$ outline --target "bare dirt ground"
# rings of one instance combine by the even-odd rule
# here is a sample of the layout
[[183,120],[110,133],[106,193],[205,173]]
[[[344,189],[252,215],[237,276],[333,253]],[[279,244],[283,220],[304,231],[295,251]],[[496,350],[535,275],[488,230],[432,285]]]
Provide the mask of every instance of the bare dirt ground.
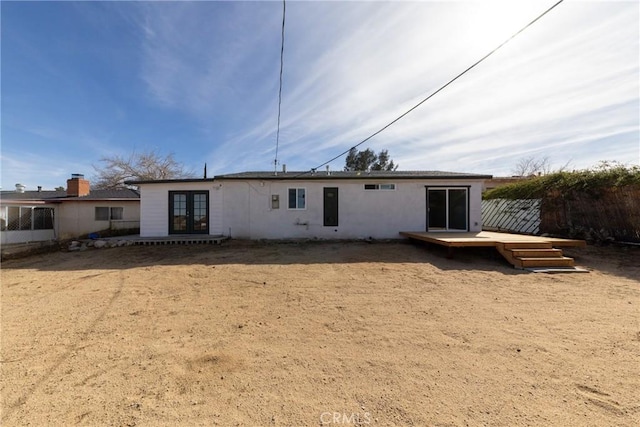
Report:
[[233,241],[221,246],[190,246],[132,247],[39,255],[3,263],[1,290],[1,418],[3,426],[30,425],[155,425],[294,426],[343,425],[452,426],[639,425],[640,416],[640,250],[590,247],[570,251],[580,264],[594,270],[586,274],[532,274],[513,269],[490,251],[468,249],[449,261],[441,249],[403,243],[253,243]]

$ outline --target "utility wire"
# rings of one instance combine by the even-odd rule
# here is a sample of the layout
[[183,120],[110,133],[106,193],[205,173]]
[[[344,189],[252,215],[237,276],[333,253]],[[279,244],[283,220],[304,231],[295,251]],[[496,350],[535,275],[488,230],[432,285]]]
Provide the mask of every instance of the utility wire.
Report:
[[281,109],[282,95],[283,69],[284,61],[283,62],[284,55],[285,26],[286,6],[286,2],[287,1],[283,0],[283,10],[282,19],[281,40],[280,65],[279,83],[278,104],[277,126],[276,141],[276,145],[274,163],[274,172],[276,171],[278,162],[279,137],[280,131]]
[[347,154],[350,150],[358,147],[382,132],[403,118],[440,92],[459,78],[475,67],[501,48],[552,10],[565,0],[560,0],[538,16],[491,51],[466,69],[450,80],[445,84],[395,119],[387,124],[352,147],[327,161],[308,171],[300,174],[300,176],[313,172],[314,170],[318,170],[322,167]]

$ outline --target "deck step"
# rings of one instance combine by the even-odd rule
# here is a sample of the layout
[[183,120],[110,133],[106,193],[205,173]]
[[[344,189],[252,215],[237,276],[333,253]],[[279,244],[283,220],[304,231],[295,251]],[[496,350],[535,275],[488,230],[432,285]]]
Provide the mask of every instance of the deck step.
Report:
[[520,266],[523,268],[538,267],[574,267],[574,259],[569,257],[541,257],[522,257],[518,258],[521,264]]
[[552,249],[553,247],[552,242],[537,242],[531,241],[517,242],[506,242],[502,243],[504,249]]
[[509,249],[514,257],[519,258],[525,257],[526,258],[553,258],[562,257],[563,253],[561,249],[547,248],[539,249],[541,248],[520,248],[516,249]]

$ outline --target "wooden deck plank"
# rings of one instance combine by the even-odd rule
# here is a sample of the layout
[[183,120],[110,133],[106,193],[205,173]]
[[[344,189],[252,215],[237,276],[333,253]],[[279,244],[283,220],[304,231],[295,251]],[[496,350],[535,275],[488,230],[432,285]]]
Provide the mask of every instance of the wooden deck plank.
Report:
[[500,244],[525,243],[550,243],[554,247],[583,247],[587,245],[584,240],[567,239],[548,237],[511,234],[485,231],[479,232],[400,232],[400,235],[412,239],[424,241],[444,246],[457,247],[494,247]]
[[552,247],[578,247],[585,246],[586,242],[582,240],[566,239],[484,231],[476,232],[399,232],[402,236],[413,239],[448,247],[448,256],[451,257],[454,248],[473,247],[495,247],[500,254],[511,264],[516,268],[535,267],[573,267],[574,259],[563,256],[562,251]]

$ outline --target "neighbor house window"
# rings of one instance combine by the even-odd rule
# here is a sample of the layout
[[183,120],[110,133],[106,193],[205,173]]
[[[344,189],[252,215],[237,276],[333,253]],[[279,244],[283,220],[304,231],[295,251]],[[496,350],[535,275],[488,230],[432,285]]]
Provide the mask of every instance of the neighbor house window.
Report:
[[306,209],[306,200],[305,198],[306,192],[305,188],[290,188],[288,191],[288,209]]
[[33,208],[33,230],[42,230],[53,229],[53,218],[54,212],[53,208]]
[[391,183],[387,183],[389,184],[364,184],[364,189],[367,190],[394,190],[396,189],[395,184]]
[[3,230],[42,230],[53,229],[53,208],[25,207],[19,207],[9,206],[8,208],[6,221],[3,225]]
[[95,207],[95,220],[98,221],[119,220],[123,220],[123,207]]
[[108,221],[109,219],[109,208],[107,207],[96,207],[95,210],[95,220],[98,221]]
[[20,207],[9,206],[8,209],[7,230],[20,230]]
[[123,218],[123,207],[112,207],[110,213],[110,219],[113,220],[122,220]]

